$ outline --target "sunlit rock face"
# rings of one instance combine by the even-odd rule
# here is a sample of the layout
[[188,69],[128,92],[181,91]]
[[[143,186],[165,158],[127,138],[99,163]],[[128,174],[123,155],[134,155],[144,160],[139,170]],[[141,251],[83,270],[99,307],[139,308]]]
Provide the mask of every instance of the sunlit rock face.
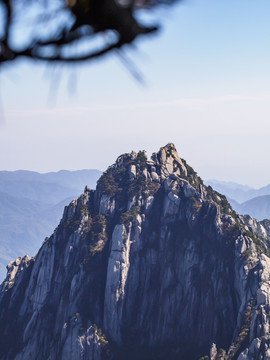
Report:
[[246,217],[241,217],[232,210],[225,197],[206,187],[191,167],[179,157],[173,144],[169,144],[147,159],[145,152],[124,154],[101,176],[95,192],[85,187],[84,194],[65,208],[62,220],[51,237],[46,240],[35,258],[22,257],[9,264],[7,277],[0,289],[0,360],[24,360],[29,359],[48,360],[128,360],[192,360],[207,356],[210,360],[225,359],[270,359],[269,313],[270,293],[269,224]]

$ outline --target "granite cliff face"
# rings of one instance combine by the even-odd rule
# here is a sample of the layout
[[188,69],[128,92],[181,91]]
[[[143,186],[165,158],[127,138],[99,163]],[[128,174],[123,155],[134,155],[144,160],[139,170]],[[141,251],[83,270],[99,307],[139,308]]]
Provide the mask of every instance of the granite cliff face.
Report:
[[46,240],[36,256],[19,258],[9,264],[7,277],[0,289],[0,360],[24,360],[28,359],[49,360],[128,360],[166,360],[223,359],[270,359],[270,260],[269,256],[270,225],[267,221],[259,222],[249,217],[241,217],[232,210],[225,197],[206,187],[193,170],[179,157],[173,144],[168,144],[148,160],[143,152],[122,155],[99,179],[96,192],[85,187],[84,194],[65,208],[63,218],[52,236]]

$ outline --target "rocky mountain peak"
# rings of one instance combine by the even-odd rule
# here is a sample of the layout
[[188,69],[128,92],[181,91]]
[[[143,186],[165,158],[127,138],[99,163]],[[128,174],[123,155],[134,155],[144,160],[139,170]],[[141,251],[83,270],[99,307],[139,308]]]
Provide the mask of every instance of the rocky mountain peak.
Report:
[[133,150],[129,153],[124,154],[119,156],[116,161],[114,165],[109,168],[118,168],[127,164],[131,165],[135,169],[134,167],[142,167],[150,169],[150,173],[155,172],[163,179],[174,173],[176,175],[187,177],[188,175],[188,170],[186,166],[185,161],[180,158],[175,147],[174,143],[168,143],[167,145],[161,148],[157,153],[153,153],[149,160],[145,151],[140,151],[137,153]]
[[137,153],[134,151],[122,155],[117,158],[116,162],[105,171],[98,182],[98,190],[106,194],[111,197],[116,193],[116,189],[120,190],[124,187],[132,185],[145,182],[147,186],[154,182],[161,185],[166,179],[170,177],[175,180],[180,179],[188,181],[189,184],[197,188],[202,184],[202,180],[198,177],[196,173],[184,160],[180,158],[173,143],[169,143],[157,152],[152,154],[151,159],[148,159],[145,151],[140,151]]
[[224,196],[205,186],[194,170],[178,155],[174,145],[169,143],[148,159],[144,151],[121,155],[100,177],[95,191],[86,188],[83,194],[66,208],[61,222],[52,235],[46,240],[35,258],[20,258],[9,265],[7,278],[0,290],[0,360],[56,359],[61,360],[184,360],[188,359],[235,360],[256,360],[267,359],[270,348],[269,327],[270,292],[269,223],[241,217],[232,210]]
[[161,178],[163,180],[172,174],[179,176],[187,177],[188,173],[187,169],[183,162],[178,155],[177,151],[174,144],[170,143],[160,149],[159,152],[155,153],[151,156],[151,161],[147,162],[152,165],[155,171]]

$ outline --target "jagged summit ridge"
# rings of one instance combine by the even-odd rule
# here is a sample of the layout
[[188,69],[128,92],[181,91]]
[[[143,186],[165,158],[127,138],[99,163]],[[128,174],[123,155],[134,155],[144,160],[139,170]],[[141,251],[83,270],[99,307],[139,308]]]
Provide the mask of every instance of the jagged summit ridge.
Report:
[[148,159],[143,151],[121,155],[111,167],[100,177],[95,192],[86,187],[84,193],[65,208],[62,220],[52,236],[47,238],[35,258],[21,258],[9,267],[9,274],[0,292],[0,360],[24,360],[28,359],[51,360],[127,360],[192,360],[208,355],[213,360],[221,359],[260,360],[268,356],[270,342],[269,335],[269,290],[270,264],[268,254],[270,234],[268,224],[241,217],[232,210],[225,197],[206,187],[191,167],[179,157],[173,144],[168,144]]
[[170,143],[165,146],[161,148],[157,153],[153,153],[150,160],[147,158],[147,154],[143,151],[139,151],[138,154],[133,150],[130,154],[124,154],[118,157],[115,164],[113,166],[121,167],[125,161],[130,160],[132,164],[130,166],[130,176],[136,177],[135,167],[138,162],[144,161],[146,166],[145,167],[144,175],[147,177],[146,171],[148,170],[148,177],[154,181],[160,176],[162,180],[163,180],[170,175],[173,174],[186,177],[188,173],[186,167],[183,162],[180,158],[175,147],[173,143]]
[[[129,154],[124,154],[118,157],[115,163],[105,171],[99,180],[97,187],[97,192],[104,195],[101,200],[101,207],[100,211],[103,213],[105,208],[109,203],[114,206],[110,201],[117,192],[118,199],[120,192],[125,192],[128,199],[127,207],[130,209],[134,202],[136,196],[141,198],[143,191],[146,196],[154,192],[167,180],[166,185],[168,191],[170,183],[173,187],[173,182],[181,180],[185,188],[186,194],[195,194],[195,190],[191,187],[198,188],[202,185],[202,181],[197,175],[192,168],[188,166],[184,160],[179,157],[175,147],[172,143],[163,147],[149,159],[144,151],[139,151],[138,154],[134,151]],[[202,187],[200,190],[203,191]]]

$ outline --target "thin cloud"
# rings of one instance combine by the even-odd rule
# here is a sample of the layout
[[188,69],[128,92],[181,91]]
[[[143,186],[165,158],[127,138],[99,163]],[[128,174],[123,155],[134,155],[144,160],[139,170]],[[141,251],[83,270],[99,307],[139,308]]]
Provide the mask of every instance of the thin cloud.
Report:
[[169,101],[146,103],[131,103],[127,104],[105,105],[93,105],[82,107],[60,108],[51,108],[15,110],[7,111],[6,113],[6,117],[25,117],[48,116],[55,115],[71,117],[81,115],[93,111],[109,111],[128,110],[141,109],[162,108],[176,106],[183,106],[187,107],[199,105],[211,105],[221,103],[225,103],[241,101],[270,101],[270,94],[266,94],[259,96],[245,96],[237,94],[230,94],[232,95],[219,96],[207,98],[182,98]]

